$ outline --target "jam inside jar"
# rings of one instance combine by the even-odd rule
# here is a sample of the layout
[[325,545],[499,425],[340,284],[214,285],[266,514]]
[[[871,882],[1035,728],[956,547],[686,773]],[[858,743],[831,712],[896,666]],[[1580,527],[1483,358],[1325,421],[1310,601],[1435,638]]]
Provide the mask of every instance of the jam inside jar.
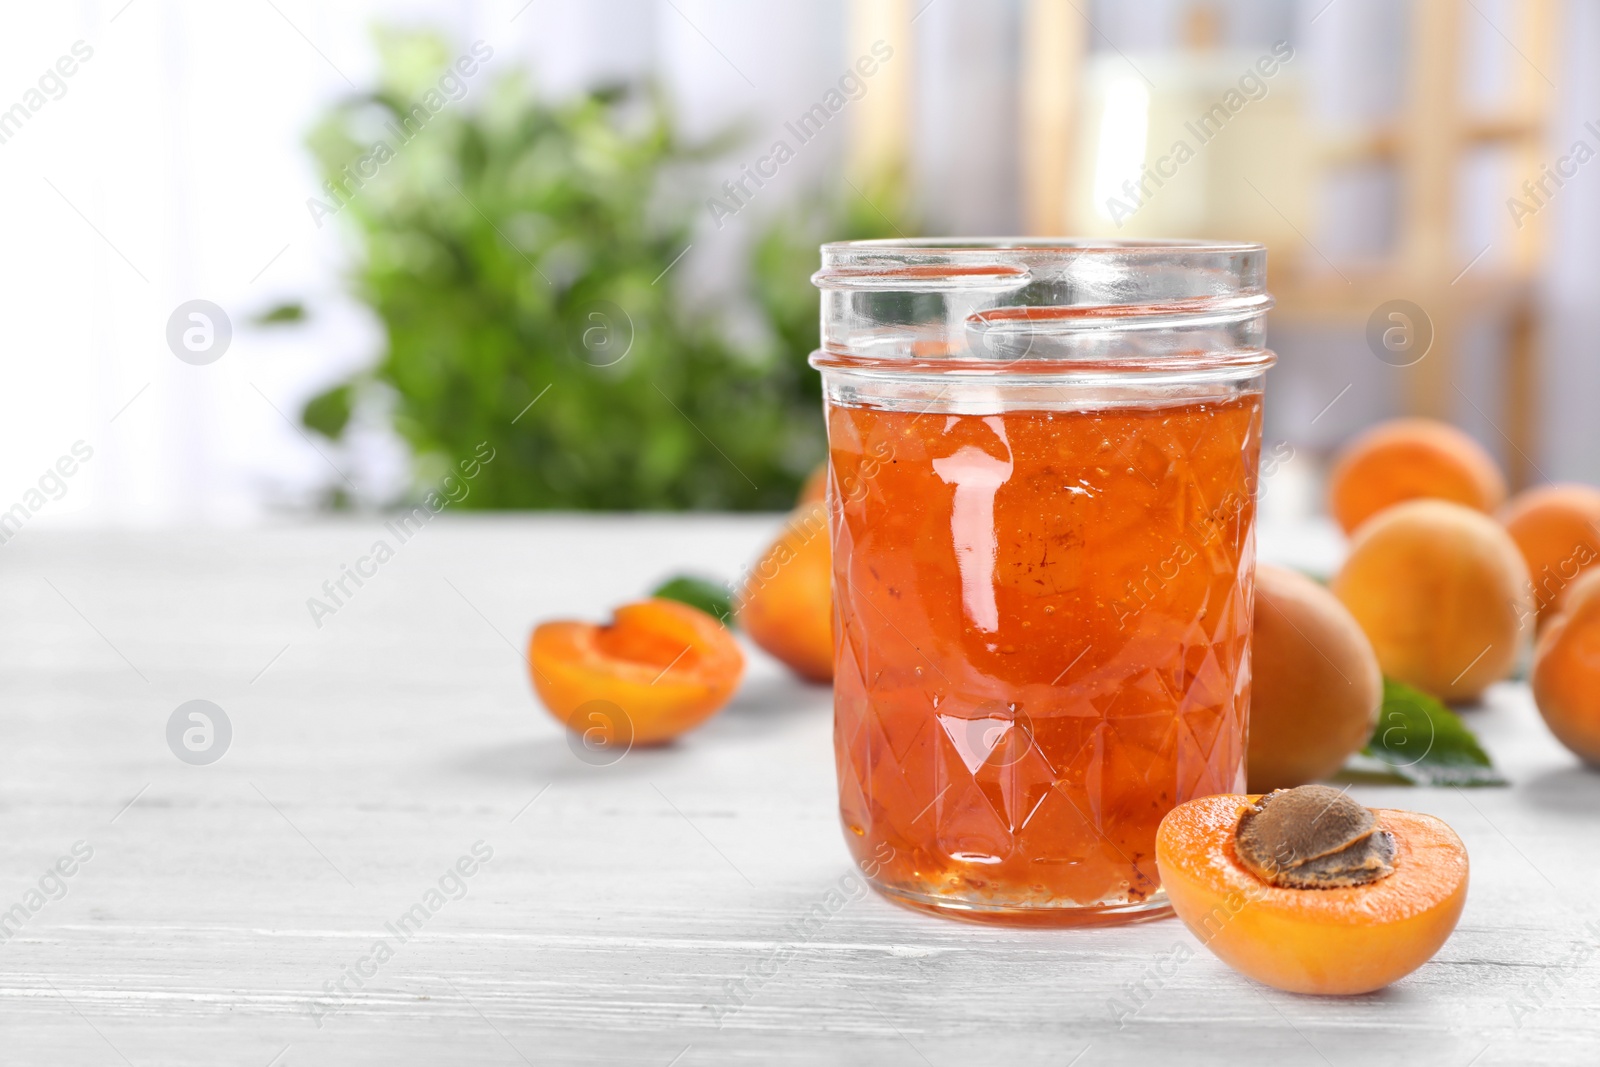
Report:
[[1167,914],[1153,858],[1157,824],[1174,805],[1202,795],[1243,791],[1253,600],[1255,491],[1264,371],[1274,358],[1264,347],[1265,251],[1258,245],[1032,242],[855,242],[823,246],[823,346],[811,360],[823,373],[830,453],[829,492],[835,603],[835,744],[844,834],[858,864],[881,893],[908,905],[967,919],[1059,925],[1129,920]]

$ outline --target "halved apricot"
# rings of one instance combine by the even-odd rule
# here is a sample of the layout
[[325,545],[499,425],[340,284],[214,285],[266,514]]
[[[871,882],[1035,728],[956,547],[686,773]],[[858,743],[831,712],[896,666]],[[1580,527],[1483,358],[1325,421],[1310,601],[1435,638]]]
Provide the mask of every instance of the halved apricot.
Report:
[[1253,796],[1215,795],[1190,801],[1170,811],[1157,830],[1156,858],[1161,880],[1176,913],[1199,939],[1229,966],[1264,984],[1293,993],[1356,994],[1379,989],[1414,971],[1438,951],[1455,927],[1467,896],[1468,858],[1461,840],[1445,823],[1427,814],[1376,808],[1376,828],[1393,836],[1392,872],[1371,883],[1329,888],[1293,888],[1271,884],[1243,865],[1234,843],[1241,816],[1262,798]]
[[591,723],[579,710],[598,700],[614,705],[626,721],[615,725],[637,745],[663,743],[700,724],[728,702],[743,673],[743,653],[726,627],[708,614],[675,601],[652,599],[619,607],[608,626],[575,621],[552,621],[537,626],[530,639],[528,657],[534,686],[541,700],[556,718],[575,732],[584,733]]

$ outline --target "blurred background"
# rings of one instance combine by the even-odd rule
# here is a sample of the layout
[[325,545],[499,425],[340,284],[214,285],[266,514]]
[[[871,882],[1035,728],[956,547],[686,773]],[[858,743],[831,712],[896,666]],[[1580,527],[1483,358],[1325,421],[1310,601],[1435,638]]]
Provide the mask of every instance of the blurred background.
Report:
[[1600,6],[1571,0],[1149,0],[657,0],[389,2],[370,0],[87,1],[9,6],[0,18],[0,183],[9,212],[1,273],[9,324],[0,410],[0,502],[5,540],[50,525],[237,524],[334,509],[380,510],[419,497],[462,461],[493,451],[454,503],[460,508],[783,509],[824,452],[816,375],[804,363],[816,339],[816,244],[851,237],[1041,234],[1252,238],[1270,245],[1277,368],[1268,376],[1269,512],[1296,516],[1316,508],[1324,458],[1361,426],[1407,411],[1444,417],[1470,431],[1520,483],[1600,477],[1600,362],[1595,359],[1600,212]]

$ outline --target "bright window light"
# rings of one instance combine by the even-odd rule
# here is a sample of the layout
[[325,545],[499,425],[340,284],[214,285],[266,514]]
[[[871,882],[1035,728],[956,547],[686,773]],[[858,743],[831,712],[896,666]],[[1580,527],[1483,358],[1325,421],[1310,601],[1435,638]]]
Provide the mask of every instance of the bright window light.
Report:
[[1130,179],[1137,183],[1144,165],[1148,127],[1149,94],[1145,86],[1135,79],[1119,78],[1110,82],[1105,91],[1095,164],[1093,208],[1103,218],[1113,218],[1106,204],[1112,197],[1125,197],[1124,183]]

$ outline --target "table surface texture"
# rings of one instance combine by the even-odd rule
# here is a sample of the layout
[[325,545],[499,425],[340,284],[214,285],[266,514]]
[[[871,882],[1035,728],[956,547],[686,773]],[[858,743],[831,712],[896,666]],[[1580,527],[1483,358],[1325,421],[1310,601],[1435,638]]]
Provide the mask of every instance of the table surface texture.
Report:
[[[521,650],[533,622],[557,616],[597,618],[677,569],[735,575],[775,532],[776,517],[459,517],[444,515],[402,543],[376,519],[209,531],[24,531],[0,550],[0,730],[0,1060],[11,1063],[174,1065],[509,1064],[1000,1064],[1233,1063],[1474,1065],[1600,1063],[1600,780],[1551,739],[1521,683],[1501,684],[1464,715],[1513,785],[1476,790],[1355,787],[1363,804],[1431,811],[1459,831],[1472,857],[1471,891],[1458,930],[1432,962],[1387,990],[1355,998],[1313,998],[1266,990],[1226,968],[1174,919],[1103,929],[1035,930],[973,926],[910,912],[861,890],[838,826],[828,689],[801,684],[752,647],[745,684],[728,710],[676,744],[591,767],[533,699]],[[197,698],[221,707],[232,730],[224,757],[205,766],[179,760],[167,737],[175,709]],[[384,538],[396,552],[317,620],[306,603]],[[1307,533],[1265,530],[1264,558],[1304,556]]]

